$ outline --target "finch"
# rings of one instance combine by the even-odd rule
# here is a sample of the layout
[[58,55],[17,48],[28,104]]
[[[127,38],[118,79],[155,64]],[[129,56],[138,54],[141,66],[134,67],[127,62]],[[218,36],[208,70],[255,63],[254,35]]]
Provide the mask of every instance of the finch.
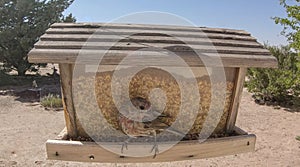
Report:
[[130,100],[135,109],[130,108],[131,105],[128,105],[128,103],[122,105],[120,109],[119,118],[119,124],[120,128],[124,134],[125,134],[130,137],[122,144],[121,153],[123,153],[124,146],[128,150],[127,145],[130,139],[134,138],[143,137],[148,137],[146,136],[154,137],[154,145],[150,152],[156,151],[154,153],[153,159],[154,159],[159,152],[157,142],[157,134],[165,130],[177,135],[185,135],[181,133],[174,130],[169,130],[169,125],[165,124],[166,123],[161,122],[161,118],[166,116],[156,111],[152,111],[151,107],[151,103],[145,99],[141,97],[137,97]]

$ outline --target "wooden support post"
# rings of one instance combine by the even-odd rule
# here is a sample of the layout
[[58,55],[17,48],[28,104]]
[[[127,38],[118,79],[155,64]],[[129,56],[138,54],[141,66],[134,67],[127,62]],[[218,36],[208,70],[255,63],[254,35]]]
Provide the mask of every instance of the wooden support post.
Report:
[[73,68],[74,68],[72,64],[59,64],[61,80],[62,94],[62,98],[64,109],[65,118],[67,131],[68,136],[72,138],[76,138],[77,136],[76,116],[73,101],[72,90],[72,86]]
[[226,131],[228,133],[232,133],[234,130],[236,120],[238,111],[241,98],[241,97],[243,90],[244,83],[247,70],[247,68],[240,68],[236,71],[236,75],[235,86],[233,92],[232,101],[230,109],[230,112],[227,120]]

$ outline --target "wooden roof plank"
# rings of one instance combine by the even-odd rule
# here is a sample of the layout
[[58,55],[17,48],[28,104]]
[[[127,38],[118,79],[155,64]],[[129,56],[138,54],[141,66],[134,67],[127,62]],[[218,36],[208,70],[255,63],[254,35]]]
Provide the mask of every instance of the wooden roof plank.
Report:
[[168,30],[187,31],[201,31],[205,32],[222,33],[251,36],[250,35],[247,31],[242,30],[237,30],[221,28],[213,28],[201,27],[185,26],[165,25],[156,25],[136,24],[130,24],[110,23],[61,23],[56,23],[51,26],[53,28],[99,28],[103,27],[117,29],[141,29],[156,30],[154,29],[163,30]]
[[45,32],[48,34],[91,34],[112,35],[118,35],[121,37],[126,37],[134,35],[155,36],[165,36],[182,37],[203,38],[227,39],[246,40],[252,41],[256,41],[256,39],[250,36],[244,36],[232,34],[220,33],[209,33],[198,31],[200,32],[188,32],[184,31],[168,30],[146,30],[124,29],[117,29],[119,30],[111,29],[99,29],[79,28],[50,28]]
[[116,43],[112,42],[97,42],[91,43],[67,41],[62,42],[58,41],[53,42],[51,41],[39,41],[39,42],[35,44],[35,48],[40,49],[83,49],[81,48],[88,49],[105,50],[109,49],[114,50],[129,50],[133,51],[141,49],[162,48],[164,48],[168,50],[177,52],[184,51],[197,51],[206,53],[206,52],[210,53],[213,52],[213,53],[217,51],[221,53],[240,53],[258,55],[256,54],[266,55],[270,55],[269,51],[265,49],[261,48],[252,48],[236,47],[224,46],[202,45],[196,45],[174,44],[151,43],[134,43],[120,42]]
[[73,41],[94,42],[113,42],[117,41],[124,42],[147,43],[174,43],[181,44],[179,43],[194,44],[209,44],[221,46],[228,46],[253,47],[257,47],[262,48],[263,46],[258,43],[254,41],[230,40],[232,39],[224,40],[208,38],[191,38],[183,37],[179,38],[171,37],[146,36],[139,36],[121,37],[113,35],[85,35],[87,34],[80,35],[66,34],[68,35],[62,34],[59,35],[55,34],[45,34],[39,38],[43,41]]
[[[29,61],[35,63],[35,62],[44,63],[69,63],[74,64],[76,61],[80,53],[84,55],[84,58],[80,58],[83,60],[76,62],[78,63],[89,64],[93,64],[99,60],[99,55],[106,53],[105,51],[101,52],[96,50],[93,51],[89,50],[77,50],[55,49],[33,49],[29,54]],[[218,54],[223,62],[224,67],[273,67],[277,65],[276,58],[272,57],[273,56],[259,55],[255,56],[251,55],[225,54]],[[110,51],[104,56],[102,64],[105,65],[117,65],[124,57],[128,56],[129,52],[119,51]],[[203,63],[200,61],[198,56],[187,54],[183,52],[178,54],[180,56],[186,61],[188,65],[196,67],[199,66],[203,66]],[[140,63],[142,66],[145,62],[145,58],[153,57],[157,56],[157,52],[144,52],[136,61],[131,63]],[[152,58],[149,64],[145,65],[161,65],[168,64],[160,60],[164,58],[156,59]],[[212,63],[216,60],[213,57],[217,55],[209,52],[206,56],[211,57]],[[174,66],[178,66],[176,60],[173,64]],[[166,61],[173,61],[169,57]],[[167,62],[171,64],[173,62]]]
[[104,53],[109,49],[109,53],[105,55],[103,63],[109,65],[118,63],[126,56],[137,52],[141,55],[135,59],[132,63],[145,63],[145,58],[150,58],[149,64],[169,65],[170,64],[176,66],[169,57],[164,61],[160,61],[160,57],[157,57],[159,50],[150,52],[148,48],[153,48],[166,49],[180,56],[191,66],[203,66],[194,51],[201,52],[201,58],[206,58],[213,63],[219,55],[225,67],[277,67],[277,62],[276,58],[272,57],[269,51],[260,44],[247,31],[217,28],[195,27],[157,25],[128,24],[104,23],[56,23],[51,26],[35,45],[35,47],[29,54],[29,60],[32,62],[43,62],[64,63],[75,64],[79,53],[83,53],[86,60],[80,63],[92,63],[99,58],[99,54]]

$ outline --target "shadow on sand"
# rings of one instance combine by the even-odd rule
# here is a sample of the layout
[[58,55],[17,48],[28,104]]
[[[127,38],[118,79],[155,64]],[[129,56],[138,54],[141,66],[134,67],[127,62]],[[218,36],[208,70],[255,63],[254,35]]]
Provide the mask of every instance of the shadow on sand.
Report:
[[60,81],[59,75],[47,75],[49,76],[32,75],[20,76],[4,74],[2,73],[0,76],[0,95],[11,95],[17,97],[16,100],[21,102],[28,103],[40,102],[41,98],[48,95],[49,94],[57,95],[61,96]]

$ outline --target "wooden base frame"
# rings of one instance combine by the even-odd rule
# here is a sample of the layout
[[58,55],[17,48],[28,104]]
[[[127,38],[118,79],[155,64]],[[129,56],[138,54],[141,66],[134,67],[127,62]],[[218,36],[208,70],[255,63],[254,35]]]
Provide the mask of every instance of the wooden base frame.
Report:
[[[204,142],[200,143],[197,141],[184,141],[180,142],[170,149],[162,153],[158,154],[156,158],[151,157],[153,156],[138,158],[121,156],[111,152],[101,147],[97,143],[91,142],[87,142],[73,141],[65,140],[66,130],[65,130],[59,135],[59,139],[53,140],[48,140],[46,144],[48,159],[53,160],[75,161],[84,162],[120,163],[162,162],[177,161],[197,159],[207,158],[220,156],[231,155],[248,152],[254,151],[255,149],[256,136],[252,134],[248,134],[242,130],[235,126],[234,130],[239,136],[226,137],[222,138],[208,139]],[[121,145],[117,143],[105,143],[110,145],[113,147],[117,147],[121,148]],[[139,145],[129,144],[130,149],[139,149],[136,147],[142,147]],[[164,147],[164,143],[159,143],[159,147]]]

